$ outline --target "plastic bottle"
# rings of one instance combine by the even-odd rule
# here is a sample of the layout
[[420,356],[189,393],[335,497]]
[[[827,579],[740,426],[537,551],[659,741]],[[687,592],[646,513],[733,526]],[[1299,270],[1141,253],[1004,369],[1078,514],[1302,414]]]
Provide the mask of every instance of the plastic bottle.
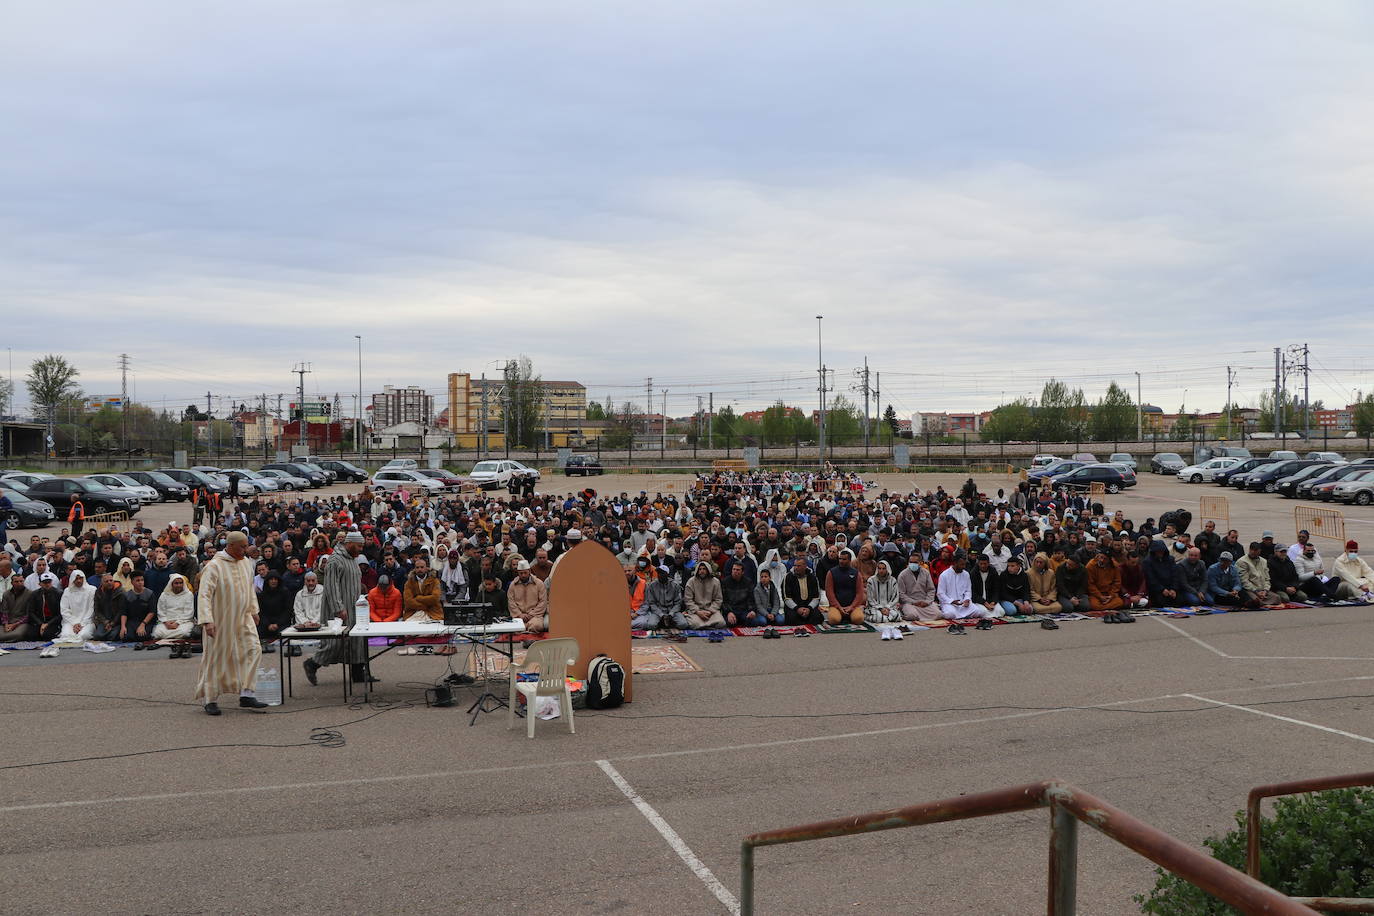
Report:
[[258,698],[271,706],[282,706],[282,684],[278,668],[270,666],[259,667],[255,692]]

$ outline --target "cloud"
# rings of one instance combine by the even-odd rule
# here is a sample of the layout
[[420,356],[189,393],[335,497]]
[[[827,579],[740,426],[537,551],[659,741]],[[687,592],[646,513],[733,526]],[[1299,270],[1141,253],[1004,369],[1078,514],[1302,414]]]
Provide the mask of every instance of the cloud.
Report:
[[[0,79],[25,90],[0,98],[0,267],[8,336],[21,360],[54,349],[72,354],[92,390],[112,388],[116,353],[133,355],[142,397],[213,391],[238,398],[292,388],[291,365],[311,360],[321,392],[356,388],[356,334],[363,334],[367,389],[389,382],[442,390],[444,375],[526,352],[542,374],[599,383],[619,401],[648,375],[676,386],[673,412],[687,412],[708,381],[744,400],[814,398],[815,314],[825,314],[826,361],[846,374],[864,358],[890,376],[892,398],[911,407],[985,407],[1054,375],[1080,378],[1089,395],[1142,371],[1148,400],[1221,402],[1227,362],[1246,366],[1246,391],[1264,385],[1269,347],[1310,340],[1315,347],[1368,333],[1374,175],[1365,152],[1374,138],[1374,21],[1361,3],[1110,6],[1091,4],[694,4],[689,8],[521,3],[484,10],[421,2],[380,8],[354,3],[188,7],[152,1],[126,6],[71,2],[25,8],[0,41]],[[1363,363],[1333,354],[1330,388],[1371,387]]]

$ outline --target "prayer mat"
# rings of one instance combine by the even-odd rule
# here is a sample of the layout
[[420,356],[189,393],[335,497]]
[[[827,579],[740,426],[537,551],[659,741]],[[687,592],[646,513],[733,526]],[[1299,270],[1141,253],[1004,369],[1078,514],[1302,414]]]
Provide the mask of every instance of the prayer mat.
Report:
[[868,623],[856,624],[849,623],[833,624],[827,622],[818,625],[816,632],[829,634],[836,633],[869,633],[876,632],[876,629]]
[[631,630],[632,639],[654,639],[661,638],[662,634],[657,630]]
[[[815,625],[780,625],[773,627],[781,636],[794,636],[799,630],[814,634],[818,631]],[[737,627],[730,630],[735,636],[762,636],[767,627]]]
[[719,633],[725,636],[734,636],[732,630],[721,628],[723,629],[711,629],[699,630],[695,629],[680,631],[682,636],[708,638],[714,633]]
[[[672,673],[679,672],[701,672],[702,668],[676,646],[663,643],[631,645],[632,672],[636,674]],[[486,666],[488,675],[500,676],[506,672],[511,662],[503,656],[493,654],[487,658]],[[517,650],[513,656],[517,665],[524,660],[525,650]],[[471,666],[470,671],[476,670]]]
[[8,650],[35,650],[44,648],[50,645],[50,642],[36,641],[19,641],[17,642],[0,644],[1,647]]
[[1038,615],[1010,615],[1002,618],[1003,623],[1013,624],[1037,622],[1043,619]]

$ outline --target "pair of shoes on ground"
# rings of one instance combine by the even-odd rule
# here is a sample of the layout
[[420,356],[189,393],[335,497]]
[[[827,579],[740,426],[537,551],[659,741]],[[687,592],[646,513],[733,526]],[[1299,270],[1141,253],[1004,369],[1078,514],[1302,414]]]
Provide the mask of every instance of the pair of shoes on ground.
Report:
[[[239,707],[247,709],[260,710],[268,708],[269,704],[255,697],[240,697],[239,702]],[[203,709],[206,714],[212,716],[218,716],[223,713],[217,702],[205,703]]]
[[965,635],[966,631],[965,626],[956,622],[951,622],[946,631],[951,635]]
[[1108,612],[1103,618],[1104,623],[1134,623],[1135,619],[1133,615],[1126,611]]
[[1050,619],[1043,619],[1040,623],[1040,627],[1045,630],[1058,630],[1060,627],[1056,622]]
[[891,626],[884,626],[880,628],[880,640],[885,641],[900,640],[904,639],[903,633],[897,627]]
[[770,626],[765,628],[761,636],[765,639],[780,639],[781,635],[775,627]]
[[724,632],[720,630],[712,630],[707,637],[708,642],[713,643],[722,643],[725,638]]
[[190,646],[186,645],[173,645],[168,659],[189,659],[192,655]]
[[48,646],[39,653],[39,658],[53,658],[59,656],[59,647],[55,646]]

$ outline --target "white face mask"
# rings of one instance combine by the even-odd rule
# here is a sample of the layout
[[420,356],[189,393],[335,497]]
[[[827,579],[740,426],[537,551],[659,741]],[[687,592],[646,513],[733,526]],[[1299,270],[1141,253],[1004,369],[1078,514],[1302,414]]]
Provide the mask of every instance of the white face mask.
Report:
[[1357,559],[1359,555],[1357,551],[1348,551],[1347,556],[1351,559]]

